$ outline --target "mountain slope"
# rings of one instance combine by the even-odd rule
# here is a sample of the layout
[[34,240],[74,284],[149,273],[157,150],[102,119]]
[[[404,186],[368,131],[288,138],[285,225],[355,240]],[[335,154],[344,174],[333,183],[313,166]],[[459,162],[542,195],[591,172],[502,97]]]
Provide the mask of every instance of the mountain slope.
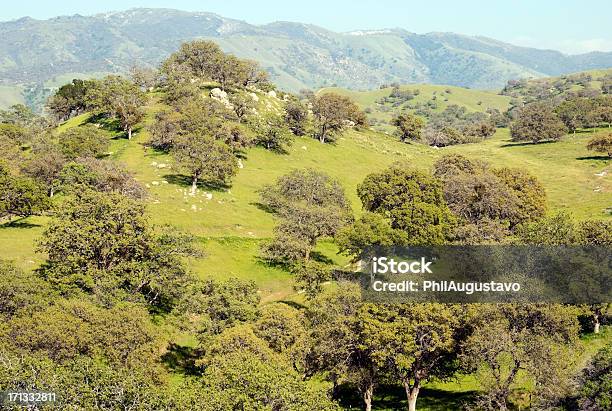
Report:
[[449,84],[474,88],[501,88],[508,79],[545,76],[612,66],[612,53],[592,53],[570,56],[554,51],[519,47],[483,37],[472,37],[449,33],[416,34],[400,29],[338,33],[315,26],[296,23],[279,22],[258,26],[208,13],[160,9],[133,9],[127,11],[88,16],[73,15],[43,20],[27,18],[0,23],[0,82],[7,84],[41,83],[63,73],[123,72],[135,64],[155,65],[173,51],[181,42],[196,38],[207,38],[218,42],[227,51],[258,60],[271,74],[273,81],[283,88],[295,91],[305,87],[315,88],[333,85],[356,89],[369,89],[388,82]]

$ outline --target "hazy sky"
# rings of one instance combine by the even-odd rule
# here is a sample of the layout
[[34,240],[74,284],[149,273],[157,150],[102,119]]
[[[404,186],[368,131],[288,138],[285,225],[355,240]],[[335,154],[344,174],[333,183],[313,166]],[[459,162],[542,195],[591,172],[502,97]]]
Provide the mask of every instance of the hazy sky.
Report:
[[311,23],[337,31],[348,31],[360,29],[403,28],[413,32],[448,31],[473,35],[482,35],[524,46],[556,49],[569,53],[576,53],[596,50],[612,52],[612,24],[610,20],[612,5],[610,0],[457,0],[422,0],[418,1],[380,0],[373,1],[321,0],[142,0],[67,1],[57,0],[24,1],[4,1],[0,9],[0,20],[4,21],[26,16],[42,19],[62,15],[81,14],[85,15],[137,7],[163,7],[194,11],[207,11],[257,24],[261,24],[279,20]]

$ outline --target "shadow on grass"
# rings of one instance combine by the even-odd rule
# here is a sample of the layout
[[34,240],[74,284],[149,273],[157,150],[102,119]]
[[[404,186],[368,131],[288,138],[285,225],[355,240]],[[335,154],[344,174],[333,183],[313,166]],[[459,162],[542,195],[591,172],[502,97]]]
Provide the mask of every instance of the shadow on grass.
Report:
[[[532,141],[526,142],[513,142],[501,145],[500,147],[504,148],[511,147],[533,146],[556,143],[558,141],[556,140],[545,140],[547,141],[533,142]],[[508,140],[506,141],[510,141],[512,140]]]
[[162,355],[162,362],[172,370],[187,375],[197,375],[201,374],[201,370],[195,363],[197,358],[201,356],[200,350],[196,348],[178,345],[179,344],[171,343],[168,347],[168,351]]
[[274,210],[270,207],[262,203],[258,202],[252,202],[248,205],[254,206],[260,210],[265,212],[268,213],[274,213]]
[[[192,181],[191,177],[180,174],[168,174],[161,177],[169,183],[182,186],[191,187]],[[197,184],[199,188],[208,190],[213,191],[224,191],[232,187],[228,183],[209,182],[203,181]]]
[[301,310],[307,308],[307,306],[294,301],[280,300],[276,303],[283,304],[289,306],[298,310]]
[[317,251],[312,251],[310,255],[310,256],[312,260],[323,264],[332,265],[334,264],[333,260],[332,260],[323,254]]
[[[123,131],[119,120],[113,117],[109,117],[104,114],[100,114],[96,115],[92,115],[87,121],[88,124],[98,124],[101,129],[108,131],[115,132],[119,132]],[[112,138],[116,139],[117,137]]]
[[264,267],[272,268],[276,268],[281,270],[290,272],[293,266],[289,263],[284,262],[280,261],[270,260],[265,258],[261,256],[257,256],[255,257],[256,263],[255,261],[256,265]]
[[[280,269],[286,271],[290,272],[294,272],[297,266],[290,262],[280,261],[265,258],[259,255],[256,259],[256,264],[261,266]],[[310,260],[323,264],[329,265],[331,269],[334,263],[335,262],[323,254],[317,251],[312,251],[310,254]]]
[[[438,411],[457,410],[464,409],[465,405],[473,401],[476,393],[472,391],[466,392],[458,392],[427,388],[422,388],[417,399],[417,410]],[[387,386],[384,385],[376,388],[372,405],[372,410],[403,410],[407,409],[406,395],[403,387],[395,385]],[[344,386],[338,389],[337,394],[341,405],[346,408],[357,409],[362,409],[363,405],[362,400],[356,391],[350,387]]]
[[585,156],[583,157],[578,157],[575,159],[580,160],[596,160],[601,161],[612,160],[612,157],[606,156]]
[[0,223],[0,228],[23,228],[25,229],[39,227],[42,225],[26,222],[28,221],[23,221],[28,217],[22,217],[15,220],[5,222],[1,224]]

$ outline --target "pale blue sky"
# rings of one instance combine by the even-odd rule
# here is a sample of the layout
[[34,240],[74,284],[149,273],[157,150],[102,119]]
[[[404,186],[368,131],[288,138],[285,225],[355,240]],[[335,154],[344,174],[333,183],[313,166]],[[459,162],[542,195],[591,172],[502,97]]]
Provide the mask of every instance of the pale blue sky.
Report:
[[165,7],[193,11],[208,11],[256,24],[261,24],[279,20],[311,23],[337,31],[348,31],[360,29],[374,29],[399,27],[418,33],[434,31],[449,31],[473,35],[482,35],[524,46],[556,49],[569,53],[583,52],[596,50],[612,51],[612,26],[610,19],[612,4],[609,0],[487,0],[422,0],[418,1],[402,0],[244,0],[140,0],[68,1],[56,0],[24,1],[15,0],[4,2],[0,8],[0,20],[4,21],[26,16],[42,19],[62,15],[82,14],[86,15],[109,11],[123,10],[134,7]]

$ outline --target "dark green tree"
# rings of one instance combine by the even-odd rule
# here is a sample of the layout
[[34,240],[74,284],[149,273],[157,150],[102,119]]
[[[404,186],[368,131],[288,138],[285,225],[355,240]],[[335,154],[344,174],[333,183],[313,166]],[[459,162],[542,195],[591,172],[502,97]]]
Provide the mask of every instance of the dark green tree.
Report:
[[58,136],[60,150],[67,160],[73,160],[79,157],[96,157],[102,155],[108,148],[110,143],[110,139],[103,131],[92,125],[85,125],[87,126],[74,127],[65,131]]
[[112,304],[121,300],[142,301],[160,307],[166,307],[174,302],[190,279],[178,258],[183,254],[172,244],[155,235],[145,216],[144,205],[115,192],[101,193],[90,190],[83,190],[76,193],[63,204],[56,217],[47,227],[39,243],[39,250],[47,254],[47,260],[40,270],[41,274],[63,293],[69,295],[80,291],[93,295],[104,304]]
[[287,102],[285,108],[285,121],[293,134],[297,136],[306,135],[306,128],[308,120],[308,110],[306,106],[296,98]]
[[181,136],[175,144],[172,152],[179,166],[190,174],[191,182],[191,193],[195,194],[198,182],[202,181],[210,184],[221,185],[227,184],[232,176],[236,174],[238,165],[236,157],[230,148],[225,144],[215,140],[209,136],[192,134]]
[[398,163],[381,172],[371,174],[358,186],[357,191],[365,210],[382,215],[390,219],[391,229],[404,231],[407,243],[413,245],[430,245],[443,244],[451,232],[455,219],[445,201],[441,182],[433,177]]
[[546,140],[558,140],[565,134],[567,130],[564,124],[553,111],[550,106],[544,103],[533,103],[525,106],[517,111],[515,119],[510,126],[510,130],[513,141],[529,141],[536,143]]
[[50,207],[50,203],[45,188],[38,184],[30,178],[14,175],[4,163],[0,162],[0,219],[15,217],[26,217],[41,213]]

